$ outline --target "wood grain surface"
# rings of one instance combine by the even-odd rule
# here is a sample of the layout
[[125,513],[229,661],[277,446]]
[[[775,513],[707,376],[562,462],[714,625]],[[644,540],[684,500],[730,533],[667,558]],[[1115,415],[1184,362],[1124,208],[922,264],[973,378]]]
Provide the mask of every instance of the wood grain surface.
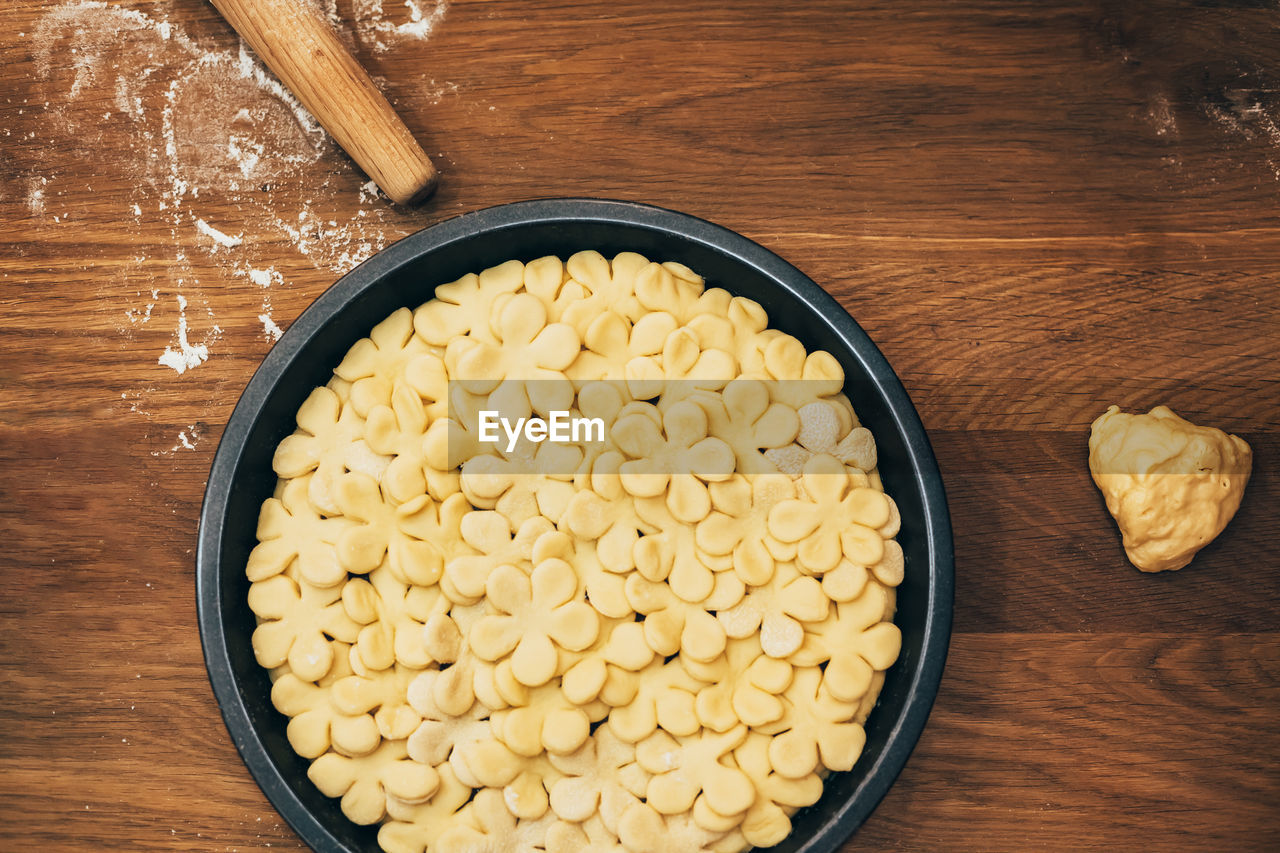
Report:
[[[204,672],[195,621],[193,550],[206,471],[236,397],[271,345],[264,318],[283,328],[335,279],[378,247],[458,213],[508,201],[565,194],[623,198],[676,208],[726,225],[780,253],[839,297],[897,368],[932,436],[950,497],[957,552],[956,634],[930,724],[898,783],[845,849],[931,851],[1273,851],[1280,832],[1280,604],[1277,357],[1280,350],[1280,12],[1273,3],[639,2],[416,1],[418,22],[399,3],[337,0],[342,33],[442,170],[439,193],[421,209],[394,208],[370,192],[348,159],[293,111],[209,5],[193,0],[125,3],[7,0],[0,9],[0,850],[252,850],[301,846],[249,777],[226,735]],[[1239,433],[1255,447],[1255,470],[1241,511],[1224,535],[1181,572],[1146,577],[1130,567],[1085,466],[1088,423],[1112,401],[1132,409],[1167,402],[1185,416]],[[157,360],[186,339],[207,348],[207,361],[180,375]]]

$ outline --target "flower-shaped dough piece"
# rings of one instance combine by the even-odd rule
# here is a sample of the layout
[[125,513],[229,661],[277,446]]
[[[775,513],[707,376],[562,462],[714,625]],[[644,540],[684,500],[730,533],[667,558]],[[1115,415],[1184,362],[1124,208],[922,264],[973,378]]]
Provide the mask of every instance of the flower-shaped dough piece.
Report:
[[449,375],[442,356],[433,351],[416,356],[405,364],[403,378],[408,387],[415,391],[424,402],[424,406],[429,420],[448,416],[449,398]]
[[398,665],[393,668],[361,675],[356,673],[338,680],[332,686],[331,702],[341,713],[352,716],[373,713],[373,719],[381,735],[388,740],[405,740],[420,726],[422,718],[407,702],[408,687],[419,673],[417,669]]
[[612,666],[601,694],[614,700],[626,698],[613,707],[609,720],[615,734],[624,741],[634,743],[644,739],[660,727],[674,735],[687,736],[696,733],[700,725],[695,709],[695,697],[706,685],[694,677],[677,661],[664,662],[656,660],[636,673]]
[[572,482],[573,474],[582,463],[583,454],[580,447],[552,442],[534,443],[522,439],[510,455],[501,447],[498,452],[476,455],[463,464],[460,479],[462,491],[476,508],[495,509],[517,525],[534,516],[542,516],[557,523],[576,492]]
[[578,282],[587,293],[584,297],[566,305],[562,319],[576,329],[580,335],[585,335],[589,324],[606,312],[612,311],[631,322],[644,315],[644,310],[635,296],[635,283],[638,273],[650,263],[636,253],[621,253],[610,262],[597,252],[589,250],[573,254],[566,262],[566,271],[573,281]]
[[889,504],[890,514],[889,521],[878,530],[884,540],[895,539],[901,528],[901,516],[896,503],[887,493],[885,496]]
[[462,519],[472,510],[464,495],[455,492],[440,500],[424,495],[397,507],[396,518],[400,531],[416,540],[430,543],[445,562],[459,553],[469,553],[461,532]]
[[673,516],[687,523],[694,523],[706,516],[712,506],[704,483],[727,479],[733,473],[734,461],[732,450],[720,439],[708,436],[706,413],[697,405],[686,401],[672,405],[660,418],[655,417],[656,408],[642,403],[655,411],[630,410],[616,421],[611,430],[613,441],[630,459],[619,467],[621,484],[628,493],[637,497],[651,497],[666,494],[667,504]]
[[733,569],[744,583],[759,586],[767,583],[773,575],[776,560],[784,557],[783,548],[768,535],[768,517],[774,506],[784,501],[795,499],[796,491],[791,479],[783,475],[763,473],[746,477],[737,475],[723,482],[708,487],[714,509],[696,528],[695,540],[699,549],[711,555],[732,554]]
[[871,569],[878,581],[886,586],[897,587],[902,583],[905,577],[905,556],[901,546],[894,540],[890,539],[883,542],[884,552],[881,558]]
[[622,768],[635,762],[635,747],[615,735],[607,722],[598,728],[592,737],[575,752],[567,755],[552,755],[549,759],[552,765],[565,775],[549,788],[550,807],[563,820],[580,823],[599,812],[606,825],[616,827],[623,806],[631,802],[631,796],[620,782]]
[[413,314],[407,309],[400,309],[373,328],[369,336],[356,342],[333,372],[339,377],[352,383],[350,393],[351,405],[361,417],[367,418],[373,407],[390,403],[394,378],[404,374],[405,366],[415,358],[428,352],[426,344],[414,335]]
[[519,773],[516,778],[502,789],[504,802],[509,812],[523,821],[535,821],[549,814],[549,798],[547,789],[560,775],[548,764],[545,756],[540,756],[533,762],[534,766]]
[[609,381],[621,389],[635,390],[628,385],[628,380],[646,383],[657,377],[658,364],[644,356],[655,356],[661,353],[666,337],[678,327],[675,318],[663,312],[643,315],[635,324],[613,310],[607,310],[594,318],[583,332],[583,349],[573,363],[564,373],[579,386],[595,381]]
[[784,404],[770,401],[770,384],[762,380],[738,378],[727,383],[720,394],[703,392],[691,398],[706,411],[710,427],[709,432],[729,444],[736,456],[738,472],[749,475],[773,473],[778,469],[760,452],[789,445],[796,438],[802,424],[795,410]]
[[[590,652],[583,655],[581,659],[566,669],[561,679],[560,687],[566,698],[575,705],[585,705],[596,701],[607,677],[607,664],[603,657],[603,648],[597,640],[598,654]],[[610,630],[611,626],[607,623],[603,627],[602,634]]]
[[513,752],[497,739],[457,743],[450,757],[450,763],[461,781],[474,787],[500,789],[507,809],[515,817],[531,821],[543,817],[549,810],[547,788],[561,776],[550,764],[545,755],[521,756]]
[[435,793],[441,783],[436,769],[413,761],[408,757],[404,741],[385,741],[372,754],[355,758],[329,752],[314,760],[308,770],[308,778],[327,796],[341,799],[342,812],[355,823],[365,825],[377,823],[385,817],[388,797],[393,797],[405,804],[423,803]]
[[[736,830],[741,824],[745,816],[745,812],[733,815],[722,815],[716,812],[708,805],[705,797],[698,797],[690,811],[682,815],[704,830],[717,833],[728,833]],[[742,844],[725,848],[736,853],[744,848]],[[723,843],[729,839],[721,839]]]
[[[857,704],[857,709],[854,716],[854,721],[865,725],[873,709],[877,703],[885,681],[886,675],[885,671],[877,671],[873,673],[869,687]],[[823,690],[830,693],[824,685]]]
[[768,324],[768,315],[759,303],[744,297],[731,296],[719,288],[706,290],[699,300],[700,308],[708,308],[689,318],[686,325],[697,334],[699,340],[709,342],[733,355],[738,364],[742,376],[751,379],[766,376],[762,348],[757,340]]
[[300,756],[310,759],[316,758],[328,751],[331,746],[337,751],[350,756],[366,755],[376,749],[381,740],[377,725],[368,713],[345,714],[331,703],[331,688],[304,681],[290,672],[280,676],[272,685],[271,700],[276,709],[290,718],[285,732],[290,744]]
[[511,783],[540,756],[520,756],[496,739],[487,739],[457,742],[454,746],[449,761],[461,781],[475,788],[501,788]]
[[423,439],[424,455],[428,472],[453,472],[472,456],[489,451],[492,446],[479,441],[479,412],[490,407],[485,395],[478,395],[467,392],[460,383],[450,381],[448,385],[448,404],[447,415],[432,420]]
[[788,778],[799,779],[815,773],[822,767],[835,771],[850,770],[857,759],[865,743],[865,733],[861,725],[851,721],[857,710],[857,704],[839,701],[822,689],[823,671],[816,667],[804,667],[796,670],[791,683],[782,696],[786,711],[780,720],[759,729],[764,734],[776,734],[768,748],[770,764],[774,771]]
[[493,735],[489,720],[490,710],[477,703],[462,715],[451,715],[441,710],[431,695],[439,673],[427,671],[417,675],[407,690],[407,700],[421,718],[421,722],[409,737],[407,743],[408,754],[416,761],[438,767],[447,762],[456,744],[491,739]]
[[[461,629],[450,613],[438,610],[429,616],[423,626],[423,646],[432,660],[442,664],[451,664],[457,661],[464,648],[465,638]],[[452,607],[451,603],[445,595],[443,604]]]
[[696,306],[704,288],[701,279],[685,270],[678,276],[674,268],[665,264],[651,263],[637,273],[635,281],[635,295],[642,307],[649,311],[665,311],[675,316],[679,322],[686,323],[697,313]]
[[797,410],[815,399],[838,394],[844,383],[844,370],[831,354],[820,350],[808,354],[801,342],[789,335],[774,331],[765,333],[767,340],[762,352],[763,364],[767,378],[774,380],[769,387],[772,398]]
[[404,522],[412,522],[423,513],[430,514],[431,499],[425,495],[399,508],[384,500],[377,482],[367,475],[353,472],[340,477],[337,486],[337,500],[345,517],[357,523],[343,533],[337,543],[338,557],[344,568],[355,574],[364,574],[378,567],[386,557],[392,572],[398,579],[426,586],[436,584],[443,568],[444,556],[436,542],[422,540],[408,533]]
[[771,847],[781,842],[792,830],[790,815],[797,809],[814,804],[821,797],[823,790],[822,777],[815,773],[804,777],[791,779],[774,772],[767,753],[774,738],[753,731],[741,746],[734,751],[734,761],[751,779],[757,791],[757,798],[744,817],[741,826],[741,832],[746,842],[759,847]]
[[297,417],[298,430],[280,442],[273,457],[273,469],[281,478],[291,479],[315,472],[308,484],[307,495],[313,505],[327,515],[336,515],[339,511],[331,495],[337,478],[345,472],[345,465],[354,445],[360,440],[364,429],[364,420],[351,405],[345,405],[336,393],[326,386],[314,389],[300,408]]
[[683,601],[664,583],[655,583],[633,573],[627,577],[625,588],[628,600],[634,610],[646,617],[643,621],[645,639],[651,649],[658,655],[669,656],[679,652],[695,660],[711,661],[724,651],[726,639],[723,627],[714,616],[698,605]]
[[[642,622],[627,620],[619,620],[609,628],[608,640],[600,648],[600,659],[604,662],[631,672],[638,672],[650,664],[656,655],[644,638],[644,630]],[[626,694],[628,698],[609,702],[610,706],[616,706],[630,701],[630,694]]]
[[635,498],[637,514],[656,531],[640,537],[633,548],[633,561],[639,574],[649,581],[666,581],[674,593],[685,602],[703,604],[715,589],[716,578],[705,557],[697,547],[694,528],[676,519],[661,498]]
[[478,553],[458,556],[450,560],[445,570],[446,580],[459,595],[471,600],[481,598],[491,573],[501,564],[520,565],[532,561],[534,546],[540,537],[554,530],[552,522],[540,516],[527,519],[516,530],[507,516],[492,510],[470,511],[460,521],[459,529],[463,541]]
[[526,686],[536,687],[546,683],[555,675],[559,661],[557,647],[570,651],[582,651],[595,642],[599,630],[598,614],[585,601],[577,600],[578,580],[571,566],[563,560],[555,558],[541,562],[529,577],[515,566],[505,565],[496,568],[485,583],[487,597],[500,613],[481,619],[472,630],[469,639],[471,647],[481,659],[495,661],[512,654],[512,669],[516,679]]
[[831,456],[819,455],[811,458],[805,465],[801,485],[805,497],[799,499],[783,501],[773,507],[768,518],[768,528],[771,535],[783,542],[799,542],[796,560],[802,570],[812,574],[820,574],[836,567],[842,555],[858,565],[874,565],[883,555],[883,542],[877,530],[889,520],[889,506],[883,493],[869,487],[853,486],[851,478],[843,463]]
[[753,636],[729,641],[724,655],[706,664],[685,659],[682,664],[696,678],[708,685],[697,693],[695,708],[700,724],[707,728],[719,732],[727,731],[741,722],[753,727],[768,724],[782,717],[785,709],[778,695],[790,684],[792,668],[787,662],[768,657],[762,652],[760,636]]
[[[591,488],[610,500],[616,493],[625,493],[617,479],[617,468],[625,460],[614,446],[606,428],[603,441],[592,442],[583,446],[583,462],[575,473],[573,482],[577,488]],[[576,400],[578,412],[582,417],[598,419],[607,425],[616,421],[621,411],[633,402],[620,383],[601,381],[587,381],[579,387]],[[612,470],[602,482],[612,483],[614,488],[597,488],[594,483],[601,457],[618,457]]]
[[502,295],[515,293],[524,283],[524,265],[517,261],[510,261],[476,274],[469,274],[456,281],[437,287],[433,299],[419,307],[413,314],[413,326],[418,336],[431,345],[443,347],[459,336],[465,335],[493,342],[494,338],[489,326],[493,302]]
[[591,720],[585,710],[568,700],[558,686],[550,684],[529,690],[528,701],[522,706],[494,712],[491,718],[494,732],[501,742],[516,754],[531,757],[544,751],[554,754],[567,754],[576,751],[589,738]]
[[[436,708],[443,714],[458,717],[471,710],[477,698],[477,684],[485,667],[492,667],[480,660],[467,648],[454,663],[438,670],[426,670],[410,686],[410,701],[422,715],[424,709]],[[414,695],[430,698],[431,705],[425,705],[425,699],[415,702]],[[491,706],[503,707],[504,702],[496,699]]]
[[368,578],[353,578],[344,585],[342,592],[343,605],[348,617],[362,625],[355,647],[359,660],[367,670],[386,670],[397,661],[416,669],[422,669],[435,661],[426,647],[425,624],[432,616],[446,611],[449,605],[438,587],[427,587],[403,583],[385,566],[371,573]]
[[[572,390],[563,372],[574,361],[581,349],[579,336],[571,326],[561,323],[549,323],[545,306],[536,296],[524,293],[506,297],[491,326],[499,343],[479,341],[461,353],[457,362],[456,380],[470,393],[487,394],[495,390],[504,379],[560,380],[566,388],[555,390],[535,384],[528,387],[534,409],[546,417],[552,409],[568,410],[569,405],[561,399],[564,390],[572,398]],[[558,383],[547,381],[545,385],[552,386]]]
[[[823,593],[834,602],[847,602],[856,599],[863,591],[871,574],[868,569],[842,558],[835,568],[824,573],[821,580]],[[889,546],[897,543],[885,542],[887,556],[889,553]]]
[[351,442],[359,438],[362,432],[362,421],[351,408],[346,423],[340,423],[344,405],[336,392],[327,387],[322,386],[314,389],[300,407],[296,416],[298,430],[281,441],[273,455],[272,466],[277,475],[284,479],[296,478],[315,470],[326,457],[340,453]]
[[548,315],[554,321],[561,321],[567,308],[588,297],[588,292],[585,286],[570,277],[562,260],[556,256],[551,255],[537,259],[526,264],[523,273],[525,291],[539,298],[547,309]]
[[713,612],[730,609],[741,601],[746,591],[746,586],[733,570],[730,561],[730,569],[715,572],[713,592],[700,604],[704,609]]
[[692,809],[697,798],[704,797],[707,806],[716,814],[730,816],[745,812],[755,800],[756,794],[750,779],[742,771],[724,764],[722,760],[745,740],[748,730],[746,726],[739,726],[724,733],[704,731],[693,737],[675,738],[663,731],[658,731],[637,745],[637,763],[654,775],[647,788],[647,803],[660,813],[668,815],[679,814]]
[[811,453],[832,455],[847,464],[867,472],[874,470],[877,465],[877,451],[874,438],[868,429],[856,425],[842,436],[841,409],[836,404],[823,400],[805,405],[798,411],[801,427],[796,439],[799,444]]
[[598,815],[593,815],[581,823],[574,823],[563,820],[559,820],[548,827],[544,843],[546,853],[626,853],[626,848],[622,846],[615,832],[610,831]]
[[703,288],[695,304],[691,315],[685,322],[690,322],[697,317],[708,314],[718,317],[727,317],[732,300],[732,294],[722,288],[716,287],[707,288],[705,279],[693,270],[683,264],[668,261],[663,264],[676,276],[692,282]]
[[347,578],[347,571],[339,561],[335,544],[349,523],[343,519],[323,518],[310,503],[307,496],[312,474],[288,480],[279,496],[264,500],[259,516],[257,535],[259,542],[250,553],[246,566],[246,574],[251,582],[261,581],[282,573],[295,559],[302,578],[316,587],[333,587]]
[[848,702],[859,701],[870,690],[874,674],[888,669],[895,661],[901,649],[901,630],[889,620],[893,611],[893,593],[877,583],[868,583],[861,594],[853,601],[837,603],[832,614],[824,621],[810,626],[804,645],[794,658],[798,665],[813,665],[826,659],[823,684],[835,699]]
[[353,643],[359,634],[359,626],[345,615],[340,599],[341,587],[317,588],[305,582],[297,583],[287,575],[282,574],[251,584],[248,596],[249,607],[261,621],[253,633],[251,642],[258,664],[269,669],[288,663],[292,671],[304,681],[317,681],[331,669],[335,657],[330,638]]
[[385,853],[427,853],[435,848],[436,840],[459,820],[457,814],[472,797],[473,789],[459,781],[452,768],[445,765],[437,768],[440,779],[439,789],[427,802],[418,804],[403,804],[391,796],[387,802],[388,820],[378,829],[378,844]]
[[[724,353],[715,353],[702,360],[698,337],[686,328],[682,328],[672,314],[664,312],[652,312],[635,321],[628,342],[631,357],[621,369],[626,391],[634,400],[650,400],[661,398],[665,403],[663,407],[691,395],[701,388],[719,388],[725,380]],[[705,381],[695,381],[693,377],[702,377]],[[706,380],[704,374],[709,374],[711,378]]]
[[589,604],[604,617],[610,619],[624,619],[632,617],[635,613],[625,593],[625,577],[606,568],[599,556],[597,544],[587,540],[578,540],[572,552],[564,556],[569,560],[579,578]]
[[686,326],[682,326],[667,334],[660,354],[656,356],[639,356],[628,362],[624,371],[628,388],[636,399],[649,399],[660,397],[659,408],[665,410],[675,403],[689,399],[700,392],[718,390],[737,375],[737,369],[731,354],[715,346],[715,342],[703,342],[693,330]]
[[621,574],[634,569],[633,550],[639,535],[657,530],[640,516],[635,500],[623,487],[619,473],[626,458],[615,449],[601,453],[592,460],[589,472],[575,477],[575,484],[579,490],[566,508],[562,527],[580,540],[594,541],[600,561],[613,572]]
[[811,576],[802,576],[791,563],[779,564],[768,584],[748,589],[742,601],[729,610],[716,614],[728,637],[738,639],[758,634],[764,654],[774,658],[786,658],[799,649],[804,639],[805,623],[815,623],[827,618],[830,600],[824,593],[820,582]]
[[[638,516],[633,498],[624,492],[608,499],[589,488],[576,493],[567,506],[563,519],[563,527],[579,539],[594,542],[597,556],[604,567],[617,574],[623,574],[634,568],[633,550],[640,530],[649,528]],[[610,458],[620,460],[616,453]]]
[[402,504],[426,493],[425,455],[423,441],[428,423],[427,411],[419,394],[402,380],[395,380],[389,405],[376,405],[369,413],[365,432],[366,442],[375,453],[394,457],[381,478],[383,489],[394,502]]
[[631,853],[666,853],[673,850],[682,853],[722,853],[718,843],[727,833],[708,830],[698,825],[690,814],[663,815],[651,805],[637,802],[628,808],[619,822],[618,835],[625,849]]
[[483,600],[469,604],[460,604],[454,603],[449,612],[449,617],[457,627],[459,633],[458,652],[454,660],[459,660],[465,655],[473,655],[465,639],[469,634],[472,627],[482,618],[491,612]]
[[877,452],[874,438],[869,430],[853,423],[851,415],[840,405],[830,399],[822,399],[803,405],[799,411],[801,427],[794,444],[766,451],[765,456],[783,472],[796,477],[803,473],[804,464],[813,456],[823,454],[834,456],[849,466],[868,473],[876,470]]
[[441,853],[497,853],[501,851],[513,853],[541,853],[544,849],[544,842],[547,829],[555,820],[555,815],[550,813],[538,820],[519,820],[508,810],[501,792],[491,789],[485,789],[478,792],[468,807],[475,822],[475,826],[462,823],[453,825],[437,838],[433,849]]

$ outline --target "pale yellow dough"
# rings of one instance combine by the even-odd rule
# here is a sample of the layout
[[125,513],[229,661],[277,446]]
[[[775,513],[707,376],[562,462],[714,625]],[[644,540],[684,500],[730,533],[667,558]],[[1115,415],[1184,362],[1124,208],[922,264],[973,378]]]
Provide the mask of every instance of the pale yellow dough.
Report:
[[1219,535],[1238,509],[1251,472],[1251,449],[1243,439],[1215,428],[1199,426],[1180,417],[1165,406],[1157,406],[1147,414],[1126,414],[1113,405],[1092,424],[1089,462],[1092,475],[1120,529],[1126,553],[1135,567],[1145,572],[1176,570],[1188,565],[1198,551]]
[[[495,851],[729,852],[776,844],[791,832],[791,814],[821,797],[825,775],[854,767],[866,739],[862,726],[902,645],[892,614],[905,567],[897,505],[881,488],[874,437],[858,421],[837,360],[771,328],[761,305],[712,287],[683,265],[589,252],[505,263],[439,287],[432,302],[395,312],[350,349],[328,384],[310,394],[272,461],[280,482],[260,513],[257,545],[247,562],[256,656],[273,677],[272,699],[313,782],[359,824],[380,824],[379,843],[389,853],[491,853]],[[484,408],[539,413],[567,410],[608,423],[601,443],[484,445],[472,423]]]

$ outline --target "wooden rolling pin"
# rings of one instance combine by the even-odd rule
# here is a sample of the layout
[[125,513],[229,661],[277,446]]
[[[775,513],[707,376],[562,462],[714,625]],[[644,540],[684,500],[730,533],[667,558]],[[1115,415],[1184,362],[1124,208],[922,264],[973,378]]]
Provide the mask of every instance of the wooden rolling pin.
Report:
[[355,161],[395,203],[414,204],[427,198],[435,189],[439,176],[431,160],[360,64],[343,45],[314,0],[210,0],[214,6]]

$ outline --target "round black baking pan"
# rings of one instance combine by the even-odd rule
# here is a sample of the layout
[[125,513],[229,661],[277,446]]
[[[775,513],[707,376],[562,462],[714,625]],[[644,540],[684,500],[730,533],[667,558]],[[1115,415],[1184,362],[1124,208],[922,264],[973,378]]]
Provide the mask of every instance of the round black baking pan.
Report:
[[832,775],[819,802],[794,816],[792,834],[774,850],[828,853],[839,847],[875,808],[905,764],[925,724],[937,692],[949,643],[954,579],[952,540],[944,489],[929,442],[913,404],[885,358],[847,312],[824,290],[780,257],[736,233],[691,216],[640,204],[588,199],[554,199],[514,203],[463,215],[420,231],[378,253],[335,283],[294,322],[249,381],[226,426],[210,471],[201,517],[196,561],[198,619],[209,677],[227,727],[247,767],[275,807],[305,842],[318,851],[377,851],[376,828],[353,825],[306,777],[308,762],[295,754],[284,736],[287,720],[271,706],[269,676],[256,662],[249,642],[256,622],[247,604],[246,558],[254,544],[258,510],[277,482],[270,463],[276,444],[293,430],[296,411],[313,388],[326,382],[348,348],[396,309],[417,306],[432,298],[435,286],[513,258],[524,260],[594,248],[608,257],[627,249],[657,260],[682,262],[714,285],[760,302],[768,311],[771,326],[794,335],[810,349],[826,349],[842,363],[858,417],[876,436],[882,482],[899,506],[906,573],[898,594],[897,621],[904,643],[866,726],[866,747],[853,770]]

